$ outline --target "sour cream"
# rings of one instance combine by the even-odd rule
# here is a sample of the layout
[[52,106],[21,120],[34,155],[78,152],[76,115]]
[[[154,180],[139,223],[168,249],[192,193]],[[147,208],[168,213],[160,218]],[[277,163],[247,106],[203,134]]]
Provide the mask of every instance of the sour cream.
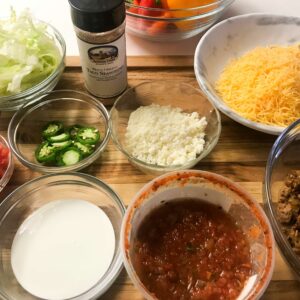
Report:
[[18,230],[14,238],[11,251],[11,265],[16,278],[22,287],[34,296],[51,300],[71,298],[86,292],[98,282],[110,266],[115,250],[115,238],[113,226],[105,213],[97,206],[86,201],[73,199],[54,201],[45,205],[38,209],[24,221]]

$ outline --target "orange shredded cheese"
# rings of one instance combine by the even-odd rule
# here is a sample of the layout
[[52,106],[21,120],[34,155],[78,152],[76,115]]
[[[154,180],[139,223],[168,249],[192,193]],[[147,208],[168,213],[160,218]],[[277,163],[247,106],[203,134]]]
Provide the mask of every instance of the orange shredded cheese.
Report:
[[285,127],[300,117],[300,48],[298,44],[291,46],[281,46],[259,47],[232,61],[226,66],[216,84],[216,90],[222,98],[225,103],[236,112],[247,119],[264,124],[281,126]]

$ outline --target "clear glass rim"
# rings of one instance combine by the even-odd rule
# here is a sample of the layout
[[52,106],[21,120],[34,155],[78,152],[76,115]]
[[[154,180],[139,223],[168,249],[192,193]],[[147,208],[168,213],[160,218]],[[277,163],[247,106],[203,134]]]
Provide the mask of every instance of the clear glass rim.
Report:
[[125,1],[126,8],[132,8],[136,9],[141,8],[146,11],[162,13],[167,12],[189,12],[193,13],[200,9],[205,9],[214,8],[216,4],[217,6],[216,8],[204,13],[198,14],[194,16],[184,17],[179,17],[163,18],[159,16],[152,16],[142,15],[126,10],[126,14],[130,16],[139,18],[147,20],[157,20],[171,22],[175,22],[193,20],[201,19],[207,17],[214,15],[224,10],[229,5],[235,1],[233,0],[217,0],[212,3],[205,5],[192,8],[167,9],[161,8],[155,8],[139,6],[129,2]]
[[[115,135],[113,130],[114,126],[111,116],[112,112],[116,109],[117,104],[122,101],[124,96],[142,85],[145,85],[151,83],[160,82],[158,79],[153,81],[149,81],[143,82],[126,90],[122,95],[118,97],[110,111],[109,123],[111,135],[113,141],[116,146],[129,160],[150,170],[165,171],[165,172],[172,171],[179,169],[188,168],[195,165],[209,154],[214,148],[218,142],[221,132],[221,117],[219,112],[214,105],[209,99],[205,98],[211,105],[215,112],[217,117],[217,132],[216,137],[206,150],[207,151],[202,151],[200,155],[193,160],[188,161],[186,164],[182,165],[163,166],[161,165],[150,164],[136,158],[129,153],[121,144],[118,139]],[[181,82],[180,85],[184,85],[200,93],[200,90],[186,83]],[[173,81],[167,81],[171,83]]]
[[286,237],[282,231],[279,222],[277,221],[275,208],[272,201],[272,197],[271,188],[270,184],[274,166],[284,148],[281,147],[285,147],[289,141],[293,136],[293,131],[298,129],[298,133],[300,136],[300,118],[284,130],[279,136],[276,140],[270,152],[268,157],[264,179],[263,190],[263,198],[266,209],[268,215],[273,229],[275,234],[275,238],[282,253],[283,253],[286,260],[292,267],[298,278],[300,281],[300,257],[296,254],[287,240]]
[[12,173],[14,165],[13,156],[12,151],[7,141],[4,137],[0,135],[0,144],[2,144],[9,149],[9,160],[8,165],[1,179],[0,180],[0,192],[8,182],[10,180]]
[[[110,136],[109,118],[109,114],[107,110],[101,102],[89,94],[78,91],[70,90],[55,90],[47,93],[39,94],[36,99],[31,100],[23,105],[21,109],[16,112],[13,116],[9,124],[8,129],[8,138],[9,144],[13,152],[21,163],[26,166],[30,168],[38,171],[42,173],[57,173],[68,172],[78,170],[83,168],[93,163],[104,150],[108,143]],[[31,114],[31,112],[37,109],[46,104],[56,101],[64,101],[68,100],[79,101],[86,103],[87,99],[83,100],[79,98],[81,95],[88,98],[88,102],[98,113],[102,115],[107,128],[106,129],[105,135],[101,143],[95,151],[89,156],[74,165],[68,166],[54,167],[46,166],[37,163],[31,162],[24,158],[22,154],[19,152],[16,141],[16,136],[20,122],[24,121],[24,118]],[[57,98],[47,100],[43,100],[45,96],[58,94],[60,93],[69,93],[73,94],[73,96],[69,97],[65,96],[64,98],[58,96]],[[76,93],[79,97],[74,99],[74,95]]]
[[1,96],[0,99],[0,107],[7,104],[7,106],[12,107],[17,105],[23,102],[24,100],[23,98],[31,95],[36,93],[45,86],[47,85],[55,79],[61,72],[61,71],[64,67],[64,62],[66,54],[66,44],[64,39],[60,32],[57,29],[47,22],[41,21],[37,19],[38,20],[33,20],[39,24],[43,24],[48,28],[53,31],[54,35],[50,35],[55,38],[59,43],[61,48],[62,53],[60,61],[57,67],[49,76],[39,83],[34,86],[19,93],[13,95],[5,96]]
[[[23,184],[17,188],[4,199],[0,204],[0,211],[5,205],[9,208],[5,211],[9,211],[12,206],[8,205],[9,201],[25,187],[50,179],[50,182],[53,186],[53,183],[58,182],[61,184],[65,180],[69,185],[73,182],[84,180],[89,182],[99,187],[108,193],[110,199],[115,202],[121,213],[124,218],[126,208],[123,202],[117,193],[107,184],[103,181],[94,176],[88,174],[76,172],[65,172],[67,173],[53,174],[49,174],[38,177],[31,180]],[[116,254],[116,259],[110,273],[107,273],[105,277],[100,278],[98,282],[92,287],[88,290],[77,296],[71,298],[67,298],[63,300],[81,300],[83,296],[90,292],[93,292],[92,298],[97,297],[101,295],[106,292],[113,283],[122,270],[122,263],[123,265],[121,250],[119,245],[115,245],[119,248]],[[13,300],[6,294],[4,294],[0,289],[0,294],[7,300]],[[100,283],[102,283],[101,290],[97,290],[93,291],[93,289],[97,289],[97,288]],[[65,179],[61,179],[58,181],[55,180],[55,177],[66,177]],[[0,224],[1,224],[6,215],[6,212],[0,220]],[[72,176],[72,179],[68,178]]]

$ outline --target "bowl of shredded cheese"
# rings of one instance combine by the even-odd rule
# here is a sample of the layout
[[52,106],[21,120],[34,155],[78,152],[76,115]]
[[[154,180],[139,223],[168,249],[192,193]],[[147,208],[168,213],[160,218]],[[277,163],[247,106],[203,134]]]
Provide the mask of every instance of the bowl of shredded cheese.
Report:
[[194,60],[194,67],[197,80],[202,90],[218,109],[234,120],[250,128],[273,135],[278,135],[293,122],[300,118],[300,35],[299,28],[300,18],[267,14],[256,13],[233,17],[220,22],[208,31],[201,39],[196,50]]
[[146,173],[158,174],[174,170],[185,169],[193,167],[211,151],[217,143],[221,129],[220,115],[212,103],[203,96],[199,90],[187,84],[174,81],[154,81],[140,84],[128,90],[118,98],[110,112],[110,127],[113,141],[117,147],[128,159],[134,166]]

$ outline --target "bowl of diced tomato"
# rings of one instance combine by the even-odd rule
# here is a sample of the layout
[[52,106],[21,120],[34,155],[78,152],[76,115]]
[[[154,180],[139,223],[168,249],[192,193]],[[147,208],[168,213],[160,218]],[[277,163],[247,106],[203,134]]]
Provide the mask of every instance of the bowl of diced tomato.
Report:
[[189,38],[198,34],[207,29],[220,18],[220,17],[225,10],[234,0],[152,0],[126,0],[127,26],[127,32],[146,39],[156,41],[174,41]]
[[14,169],[13,162],[13,158],[8,144],[4,137],[0,135],[0,192],[5,186],[8,182],[13,172],[13,167]]

